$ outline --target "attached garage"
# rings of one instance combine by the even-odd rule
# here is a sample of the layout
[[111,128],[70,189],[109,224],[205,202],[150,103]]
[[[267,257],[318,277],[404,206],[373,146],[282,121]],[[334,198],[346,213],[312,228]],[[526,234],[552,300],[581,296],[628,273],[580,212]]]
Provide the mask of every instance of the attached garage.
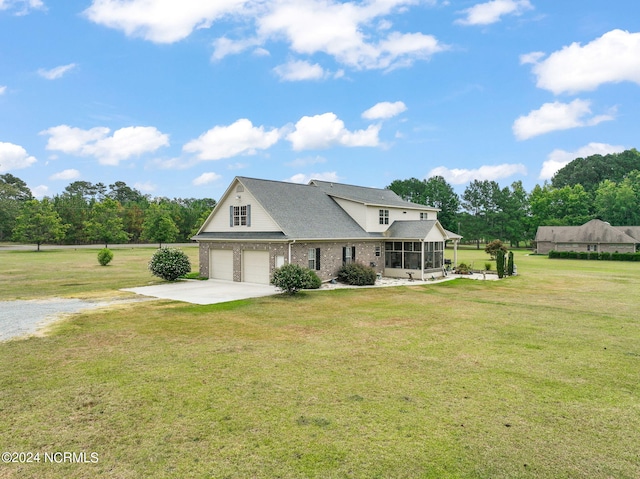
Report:
[[269,252],[261,250],[244,250],[242,258],[242,281],[247,282],[263,284],[270,284],[270,273]]
[[211,249],[210,252],[210,256],[209,277],[213,279],[218,279],[222,280],[233,281],[233,250]]

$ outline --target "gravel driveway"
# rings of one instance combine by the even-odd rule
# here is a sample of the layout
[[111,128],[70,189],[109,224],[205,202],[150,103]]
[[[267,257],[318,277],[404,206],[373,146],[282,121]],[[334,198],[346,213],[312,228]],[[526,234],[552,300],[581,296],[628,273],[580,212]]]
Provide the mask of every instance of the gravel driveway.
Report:
[[55,298],[51,299],[27,300],[0,301],[0,342],[14,338],[34,334],[51,323],[62,318],[64,314],[76,313],[83,310],[103,307],[118,303],[131,302],[137,300],[124,300],[95,302],[77,299],[70,299]]

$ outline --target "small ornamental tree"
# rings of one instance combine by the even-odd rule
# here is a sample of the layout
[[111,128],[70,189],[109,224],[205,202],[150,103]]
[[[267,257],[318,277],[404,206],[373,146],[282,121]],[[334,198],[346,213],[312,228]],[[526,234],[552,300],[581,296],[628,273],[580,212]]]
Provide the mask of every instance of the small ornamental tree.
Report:
[[497,239],[487,244],[485,248],[485,252],[490,255],[492,259],[497,258],[497,251],[503,251],[504,254],[506,254],[508,250],[501,240]]
[[498,250],[496,254],[496,267],[498,275],[499,278],[503,278],[505,274],[505,255],[504,251],[500,250]]
[[274,271],[271,280],[272,284],[288,294],[292,295],[303,289],[316,289],[320,287],[321,282],[316,273],[310,269],[294,264],[287,264]]
[[113,258],[113,252],[107,248],[102,248],[98,253],[98,260],[100,264],[100,265],[104,266],[108,265]]
[[507,271],[507,275],[512,276],[514,273],[514,256],[513,252],[510,251],[508,254]]
[[185,275],[191,271],[191,266],[188,256],[181,250],[174,248],[159,248],[153,255],[148,266],[152,274],[168,281],[174,281],[180,277]]

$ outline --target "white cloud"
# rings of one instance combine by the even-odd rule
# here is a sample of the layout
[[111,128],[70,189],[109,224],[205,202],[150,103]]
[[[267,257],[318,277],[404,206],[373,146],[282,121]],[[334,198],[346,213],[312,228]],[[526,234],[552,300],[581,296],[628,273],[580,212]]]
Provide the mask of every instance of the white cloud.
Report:
[[591,116],[591,102],[587,100],[576,99],[570,103],[566,103],[556,102],[543,104],[540,109],[531,111],[528,115],[522,116],[515,120],[512,128],[515,136],[519,140],[523,140],[549,132],[587,126],[593,126],[603,121],[608,121],[614,119],[613,114]]
[[50,180],[71,180],[76,179],[80,177],[80,173],[78,170],[74,169],[67,169],[60,172],[54,174],[49,177]]
[[352,2],[338,2],[330,0],[286,0],[276,3],[268,13],[258,19],[258,33],[260,37],[268,39],[285,38],[295,53],[310,55],[321,52],[334,57],[338,62],[357,69],[385,69],[409,65],[417,59],[428,59],[434,54],[449,49],[447,45],[442,44],[433,36],[420,33],[404,33],[383,30],[365,31],[376,19],[396,12],[414,3],[409,0],[383,0],[368,2],[364,4]]
[[26,168],[37,162],[35,157],[28,155],[27,151],[21,146],[5,142],[0,142],[0,172],[5,172],[13,170]]
[[304,116],[296,123],[294,131],[287,135],[287,140],[291,142],[293,149],[297,151],[311,149],[323,149],[338,145],[349,147],[365,146],[372,147],[380,145],[378,136],[380,129],[380,125],[371,125],[365,130],[359,130],[352,132],[346,129],[343,121],[337,118],[334,113],[329,112],[324,114],[312,116]]
[[153,152],[162,147],[169,145],[168,135],[162,133],[154,127],[127,127],[117,130],[109,137],[110,129],[105,127],[98,127],[86,130],[65,125],[61,125],[47,129],[40,133],[50,136],[46,146],[48,150],[58,151],[79,156],[91,156],[97,158],[100,164],[107,165],[118,165],[120,161],[147,153]]
[[13,8],[17,8],[19,10],[15,14],[19,16],[28,14],[31,10],[40,9],[45,9],[44,3],[40,0],[0,0],[0,11],[4,10],[8,10]]
[[557,149],[553,150],[548,156],[548,158],[543,164],[539,177],[542,180],[551,179],[556,172],[577,158],[583,158],[597,154],[603,155],[621,152],[627,149],[623,146],[592,142],[587,145],[582,147],[575,151],[571,152],[565,150]]
[[265,150],[277,143],[281,135],[278,129],[266,131],[263,126],[255,127],[249,119],[240,119],[228,126],[216,126],[203,134],[199,138],[192,140],[183,146],[183,150],[190,153],[196,153],[199,160],[217,160],[245,154],[250,155],[254,154],[259,150]]
[[301,173],[294,175],[285,181],[302,184],[308,184],[312,180],[326,181],[333,182],[339,182],[340,178],[335,171],[334,172],[314,173],[309,175]]
[[193,180],[192,183],[193,185],[198,186],[205,185],[216,181],[222,178],[222,176],[213,172],[208,172],[202,174]]
[[507,15],[520,15],[533,8],[529,0],[493,0],[488,2],[477,4],[460,12],[466,14],[465,18],[462,18],[455,21],[456,24],[467,25],[486,25],[495,23],[500,21],[502,16]]
[[312,64],[306,61],[299,61],[292,61],[274,68],[274,72],[279,76],[281,80],[288,81],[319,80],[325,78],[326,74],[323,68],[318,64]]
[[631,33],[620,30],[613,30],[583,46],[578,43],[573,43],[553,53],[543,61],[539,61],[542,57],[534,58],[533,72],[537,77],[537,87],[551,91],[556,94],[595,90],[602,84],[628,81],[640,84],[640,33]]
[[[238,30],[246,33],[242,38],[233,39],[224,34],[214,42],[213,60],[218,60],[254,47],[260,52],[264,52],[264,45],[270,41],[285,41],[295,53],[310,55],[322,52],[333,57],[339,62],[358,69],[386,69],[409,65],[416,60],[430,58],[433,54],[449,49],[432,36],[421,33],[402,33],[390,30],[392,23],[383,17],[406,12],[407,8],[420,2],[416,0],[372,0],[365,2],[330,0],[283,0],[266,2],[262,0],[219,0],[215,1],[185,0],[178,2],[171,0],[93,0],[92,5],[83,13],[93,22],[123,31],[130,36],[136,36],[158,43],[174,43],[187,37],[197,28],[209,28],[215,22],[222,19],[236,21],[243,26]],[[251,30],[247,33],[247,24]]]
[[133,187],[137,190],[144,193],[150,193],[156,190],[157,186],[150,182],[151,181],[147,181],[145,182],[138,182],[134,183]]
[[29,187],[30,191],[31,189],[32,195],[36,198],[40,198],[40,199],[47,195],[49,188],[45,185],[38,185],[40,186],[33,187]]
[[138,37],[157,43],[172,43],[185,39],[196,29],[203,28],[209,28],[213,22],[229,15],[242,13],[246,4],[253,3],[246,0],[217,0],[213,1],[191,0],[183,0],[179,2],[172,0],[131,0],[124,2],[120,0],[94,0],[91,6],[83,12],[92,22],[123,31],[126,35]]
[[389,102],[382,102],[378,103],[364,112],[362,113],[362,117],[366,119],[372,120],[379,119],[386,119],[391,118],[407,110],[406,105],[401,101],[397,101],[393,103]]
[[428,174],[427,178],[435,176],[441,176],[450,183],[456,185],[468,183],[474,180],[484,181],[485,180],[494,181],[500,179],[509,177],[517,174],[526,175],[527,171],[526,167],[521,164],[502,164],[500,165],[488,166],[486,165],[476,169],[450,169],[443,166],[432,169]]
[[0,86],[0,95],[3,95],[6,91],[7,87],[5,86]]
[[73,69],[77,66],[75,63],[60,66],[47,70],[43,69],[39,69],[38,72],[39,75],[46,79],[51,80],[59,79],[69,71]]

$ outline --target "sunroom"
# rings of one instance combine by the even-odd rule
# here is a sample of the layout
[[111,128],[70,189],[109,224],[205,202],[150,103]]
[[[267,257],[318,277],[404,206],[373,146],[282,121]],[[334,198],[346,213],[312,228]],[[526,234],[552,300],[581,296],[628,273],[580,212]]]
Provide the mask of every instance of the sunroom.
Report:
[[392,277],[422,279],[439,276],[443,274],[445,242],[447,238],[446,232],[437,221],[396,221],[385,234],[387,238],[385,242],[385,276]]

